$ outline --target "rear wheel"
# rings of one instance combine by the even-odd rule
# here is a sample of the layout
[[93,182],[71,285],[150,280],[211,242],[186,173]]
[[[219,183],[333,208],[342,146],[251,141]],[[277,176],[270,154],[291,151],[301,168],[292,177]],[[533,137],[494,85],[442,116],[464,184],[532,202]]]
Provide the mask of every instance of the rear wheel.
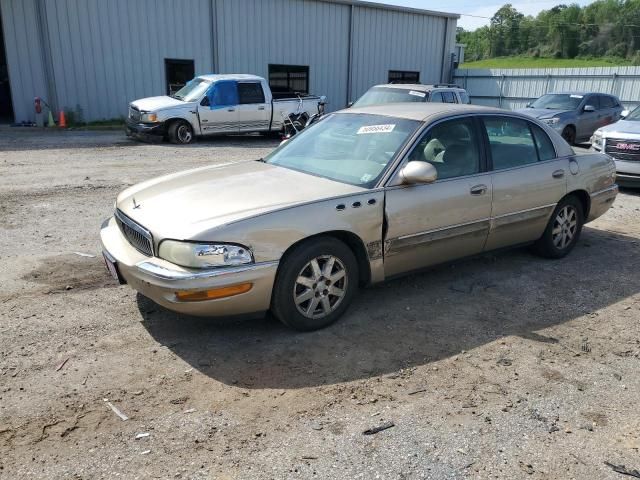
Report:
[[168,130],[168,136],[170,141],[175,144],[188,144],[192,142],[194,138],[193,130],[191,126],[188,122],[184,121],[176,121],[171,124]]
[[565,127],[562,133],[562,137],[566,140],[569,145],[574,145],[576,140],[576,131],[574,127],[570,125],[570,126]]
[[285,325],[300,331],[310,331],[326,327],[340,318],[349,306],[356,292],[358,283],[358,265],[354,254],[345,244],[331,237],[324,237],[301,244],[288,254],[284,260],[277,277],[272,300],[272,313]]
[[579,238],[584,222],[584,214],[581,202],[574,196],[568,196],[559,203],[554,211],[542,237],[538,240],[534,246],[535,252],[542,256],[549,258],[561,258],[567,255],[575,246]]

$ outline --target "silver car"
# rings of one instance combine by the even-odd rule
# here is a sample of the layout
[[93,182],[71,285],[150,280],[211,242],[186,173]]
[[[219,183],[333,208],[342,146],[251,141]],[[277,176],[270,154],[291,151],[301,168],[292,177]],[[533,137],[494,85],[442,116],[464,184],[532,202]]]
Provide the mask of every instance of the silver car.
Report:
[[615,160],[617,171],[617,181],[621,186],[640,187],[640,106],[631,112],[623,112],[623,119],[614,124],[598,129],[592,138],[592,150],[608,154]]
[[518,112],[538,119],[558,132],[571,145],[589,140],[595,131],[599,128],[609,124],[614,123],[620,119],[623,108],[618,98],[612,95],[595,93],[572,92],[574,93],[551,93],[544,95]]
[[194,315],[221,316],[270,311],[285,324],[302,331],[328,326],[344,313],[359,287],[448,261],[514,245],[531,244],[540,255],[552,258],[565,257],[577,243],[583,225],[605,213],[616,198],[615,167],[609,156],[597,153],[576,156],[559,134],[527,116],[485,107],[420,103],[347,109],[330,115],[276,149],[263,160],[207,167],[165,176],[126,189],[117,198],[115,214],[102,226],[101,237],[106,265],[115,278],[171,310]]

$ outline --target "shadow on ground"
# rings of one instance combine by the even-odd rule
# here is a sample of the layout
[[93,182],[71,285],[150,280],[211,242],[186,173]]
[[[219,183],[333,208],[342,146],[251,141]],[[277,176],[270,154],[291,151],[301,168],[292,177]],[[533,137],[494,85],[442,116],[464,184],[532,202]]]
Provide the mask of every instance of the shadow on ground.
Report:
[[290,331],[272,319],[244,320],[194,318],[173,314],[138,294],[138,305],[144,326],[154,338],[201,372],[221,382],[251,388],[295,388],[337,383],[376,376],[442,359],[509,335],[517,335],[542,344],[557,341],[539,331],[605,308],[639,292],[640,241],[635,237],[586,228],[579,244],[569,257],[555,261],[540,259],[523,250],[488,255],[413,275],[362,291],[343,320],[325,330],[303,334]]

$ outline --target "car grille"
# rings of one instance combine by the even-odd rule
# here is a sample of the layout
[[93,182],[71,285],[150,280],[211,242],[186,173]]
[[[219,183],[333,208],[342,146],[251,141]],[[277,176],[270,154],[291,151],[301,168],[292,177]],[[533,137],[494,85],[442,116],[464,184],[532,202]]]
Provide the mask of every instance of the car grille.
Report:
[[640,140],[627,140],[623,139],[607,138],[605,146],[605,153],[616,159],[627,161],[640,161]]
[[139,110],[137,108],[130,106],[129,109],[128,118],[133,121],[135,122],[139,122],[141,118],[141,114]]
[[143,227],[128,217],[119,210],[116,210],[115,217],[117,223],[120,229],[130,244],[140,252],[148,256],[153,256],[153,239],[151,233]]

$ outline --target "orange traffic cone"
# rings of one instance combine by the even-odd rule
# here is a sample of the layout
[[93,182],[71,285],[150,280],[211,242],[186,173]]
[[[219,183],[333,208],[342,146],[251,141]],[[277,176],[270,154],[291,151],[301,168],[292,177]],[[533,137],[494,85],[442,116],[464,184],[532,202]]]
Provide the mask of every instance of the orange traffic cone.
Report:
[[66,122],[64,111],[60,111],[59,116],[59,125],[57,125],[61,128],[65,128],[67,127]]

